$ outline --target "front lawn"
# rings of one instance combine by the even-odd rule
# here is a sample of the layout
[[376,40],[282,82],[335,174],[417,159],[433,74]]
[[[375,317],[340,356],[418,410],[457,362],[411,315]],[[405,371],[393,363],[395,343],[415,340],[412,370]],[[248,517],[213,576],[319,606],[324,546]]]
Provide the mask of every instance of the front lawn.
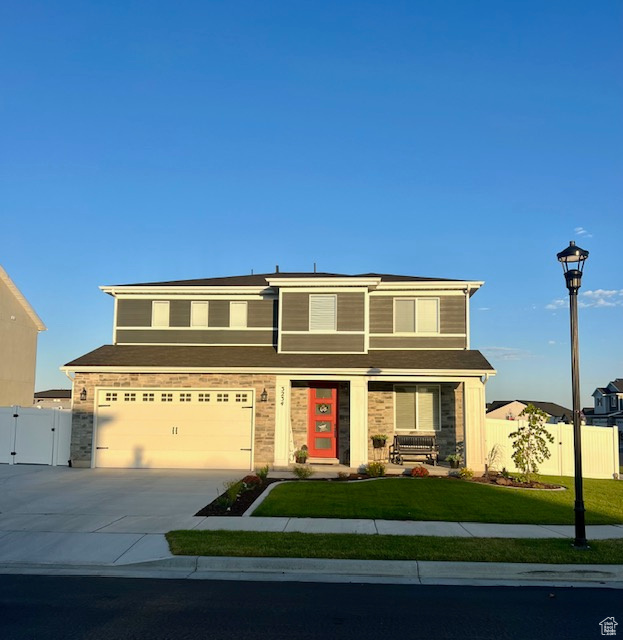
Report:
[[[252,515],[257,516],[314,517],[477,522],[529,524],[574,524],[574,478],[542,476],[544,482],[566,486],[566,491],[521,490],[469,482],[451,478],[390,478],[373,481],[347,482],[297,482],[284,484],[275,488]],[[584,497],[587,524],[623,524],[623,481],[584,479]]]
[[460,538],[351,534],[320,534],[231,531],[192,531],[170,531],[166,536],[172,552],[177,555],[202,556],[306,558],[387,560],[501,562],[563,564],[623,564],[623,539],[611,540],[589,541],[590,550],[574,550],[571,539],[506,539]]

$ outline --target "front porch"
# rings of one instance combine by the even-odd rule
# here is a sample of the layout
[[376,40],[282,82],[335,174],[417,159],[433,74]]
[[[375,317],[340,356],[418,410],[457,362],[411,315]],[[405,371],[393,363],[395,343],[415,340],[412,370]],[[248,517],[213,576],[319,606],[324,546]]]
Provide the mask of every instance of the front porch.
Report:
[[[453,376],[354,376],[320,375],[315,377],[291,376],[277,376],[276,385],[275,454],[273,461],[275,468],[287,468],[294,460],[294,452],[303,448],[309,449],[310,462],[317,463],[323,459],[334,464],[331,469],[357,469],[371,461],[378,460],[388,464],[390,446],[395,435],[433,435],[438,443],[440,461],[444,461],[447,456],[458,452],[462,453],[466,464],[477,472],[484,470],[484,385],[480,378]],[[323,402],[314,395],[318,389],[334,389],[335,408],[332,404],[327,415],[318,415],[314,403]],[[373,449],[371,437],[378,434],[386,434],[387,444],[383,450]],[[332,443],[319,440],[330,430],[334,431]],[[325,455],[318,456],[318,442],[327,448]]]

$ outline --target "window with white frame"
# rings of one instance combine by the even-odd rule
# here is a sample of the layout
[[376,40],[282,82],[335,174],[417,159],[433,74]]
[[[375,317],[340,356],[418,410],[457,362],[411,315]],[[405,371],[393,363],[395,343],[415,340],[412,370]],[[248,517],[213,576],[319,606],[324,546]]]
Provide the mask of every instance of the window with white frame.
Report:
[[169,327],[169,313],[170,303],[167,301],[152,301],[152,327]]
[[198,301],[191,301],[191,327],[208,327],[208,302]]
[[394,387],[395,411],[395,427],[397,431],[439,431],[441,427],[440,416],[441,412],[440,401],[440,387],[436,385],[398,385]]
[[337,295],[315,295],[310,295],[309,302],[309,331],[337,331]]
[[439,298],[425,297],[417,298],[398,298],[394,300],[394,333],[438,334],[440,330],[439,309]]
[[230,328],[247,328],[247,301],[232,301],[230,304]]

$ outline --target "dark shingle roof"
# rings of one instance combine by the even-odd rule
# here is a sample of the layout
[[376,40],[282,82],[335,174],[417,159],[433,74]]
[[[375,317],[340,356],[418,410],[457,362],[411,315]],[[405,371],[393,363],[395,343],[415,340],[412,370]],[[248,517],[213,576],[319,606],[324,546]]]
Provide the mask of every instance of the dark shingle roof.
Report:
[[468,350],[370,351],[366,354],[280,354],[272,347],[209,347],[154,345],[105,345],[68,363],[65,367],[145,367],[234,368],[317,369],[322,368],[339,370],[346,369],[368,369],[371,375],[376,375],[386,369],[493,371],[493,368],[479,351]]
[[34,393],[34,398],[38,399],[55,398],[71,398],[73,392],[69,389],[53,389]]
[[619,392],[623,393],[623,380],[622,378],[618,378],[613,381],[609,384],[612,384]]
[[272,273],[234,276],[198,279],[157,282],[137,283],[117,286],[232,286],[267,286],[267,278],[273,279],[284,278],[350,278],[373,277],[381,278],[382,282],[433,282],[437,281],[452,282],[464,282],[460,280],[456,280],[441,278],[436,278],[400,275],[370,273],[355,275],[320,272],[276,272]]

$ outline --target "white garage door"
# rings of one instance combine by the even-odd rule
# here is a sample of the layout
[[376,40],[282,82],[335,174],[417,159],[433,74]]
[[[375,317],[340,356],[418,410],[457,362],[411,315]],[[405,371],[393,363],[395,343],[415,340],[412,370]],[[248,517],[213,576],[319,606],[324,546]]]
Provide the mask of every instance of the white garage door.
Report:
[[118,388],[98,390],[95,438],[95,456],[94,463],[96,467],[137,468],[185,468],[252,469],[253,392],[249,390],[128,389]]

